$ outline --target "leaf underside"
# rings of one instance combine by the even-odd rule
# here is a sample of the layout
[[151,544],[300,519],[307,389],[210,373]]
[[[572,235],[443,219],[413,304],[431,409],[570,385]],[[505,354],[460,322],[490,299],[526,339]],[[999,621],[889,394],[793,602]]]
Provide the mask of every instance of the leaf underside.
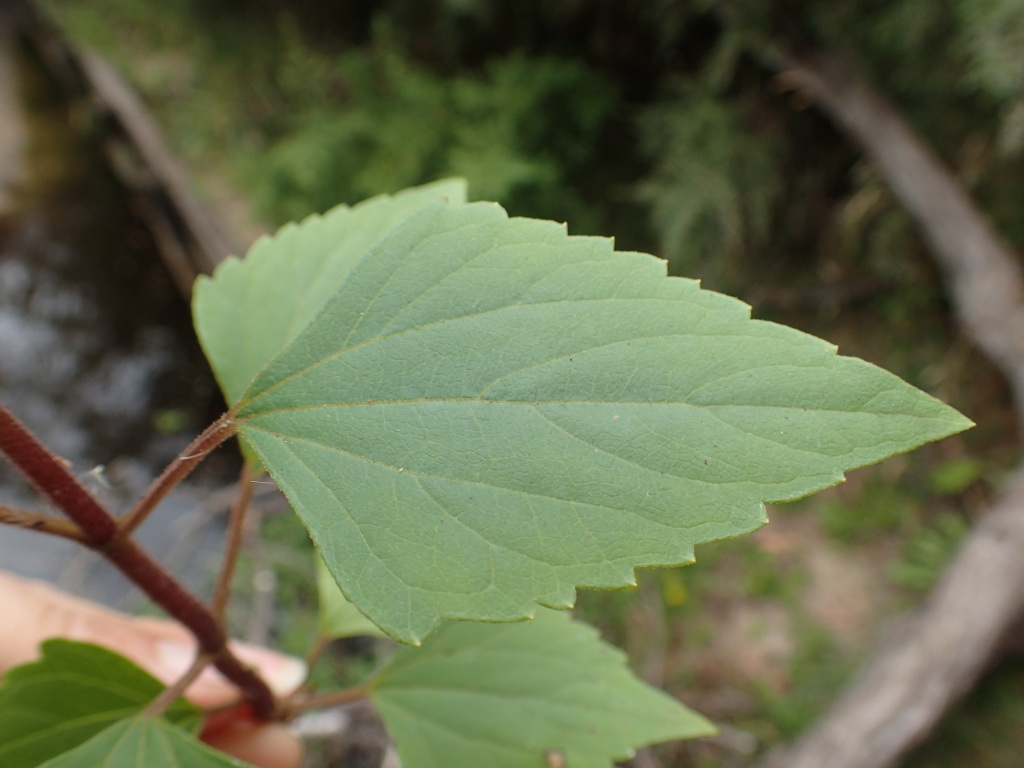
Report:
[[38,768],[241,768],[248,764],[211,749],[186,732],[161,719],[137,716],[119,721],[76,748],[42,764]]
[[393,638],[417,644],[444,618],[510,620],[532,616],[539,605],[570,607],[578,586],[617,587],[633,584],[633,568],[692,562],[694,545],[751,531],[766,522],[763,502],[796,498],[841,481],[843,472],[966,428],[970,423],[951,409],[867,362],[835,355],[835,347],[789,328],[749,318],[749,307],[682,278],[666,278],[664,263],[648,255],[615,252],[610,239],[567,236],[564,226],[539,220],[509,219],[497,204],[437,205],[422,207],[346,270],[338,291],[259,373],[238,402],[237,419],[241,433],[301,515],[335,579],[355,605]]
[[[0,764],[6,768],[34,768],[46,760],[76,747],[115,723],[140,711],[165,688],[163,684],[119,655],[98,646],[58,639],[43,642],[41,659],[7,671],[0,689]],[[199,727],[202,714],[185,701],[178,701],[165,714],[171,721],[188,728]]]
[[321,558],[315,555],[315,564],[318,598],[318,630],[321,637],[334,639],[367,636],[384,637],[384,633],[358,610],[343,594]]
[[193,295],[193,316],[200,341],[228,403],[236,403],[257,373],[312,320],[358,261],[390,229],[427,204],[445,200],[460,204],[466,200],[465,182],[454,178],[407,190],[392,196],[380,195],[353,206],[340,205],[322,215],[314,215],[299,224],[284,225],[273,237],[261,239],[251,248],[244,261],[229,257],[217,267],[214,278],[199,277]]
[[517,768],[547,765],[546,758],[558,754],[572,768],[609,768],[613,759],[626,759],[635,748],[651,743],[713,734],[715,729],[708,722],[663,693],[647,686],[630,672],[620,651],[600,641],[594,628],[572,621],[566,612],[541,610],[534,621],[505,624],[455,622],[445,624],[420,647],[400,650],[374,682],[371,696],[397,745],[403,768],[478,768]]

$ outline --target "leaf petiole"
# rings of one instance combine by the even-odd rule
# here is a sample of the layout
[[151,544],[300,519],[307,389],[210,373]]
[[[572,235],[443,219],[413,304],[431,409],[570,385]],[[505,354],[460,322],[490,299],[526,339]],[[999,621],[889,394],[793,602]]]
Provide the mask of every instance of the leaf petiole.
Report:
[[242,468],[235,498],[232,503],[221,569],[210,607],[215,615],[222,620],[230,595],[232,579],[244,536],[246,516],[253,496],[256,475],[247,462]]
[[367,683],[353,688],[321,694],[309,694],[293,696],[283,704],[283,720],[287,722],[292,720],[304,712],[320,709],[327,709],[345,705],[370,697],[370,688]]
[[118,520],[117,538],[129,536],[148,516],[176,485],[181,481],[218,446],[237,432],[237,428],[233,420],[233,412],[229,411],[219,418],[205,430],[174,459],[154,481],[127,513]]

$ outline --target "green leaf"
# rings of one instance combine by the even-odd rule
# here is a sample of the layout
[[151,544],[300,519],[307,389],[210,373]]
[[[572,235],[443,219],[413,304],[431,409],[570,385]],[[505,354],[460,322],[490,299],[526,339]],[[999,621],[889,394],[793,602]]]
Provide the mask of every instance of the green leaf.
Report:
[[695,544],[749,532],[766,522],[763,501],[790,500],[842,481],[843,472],[969,427],[968,419],[865,361],[836,356],[833,345],[776,324],[749,320],[749,306],[701,288],[696,281],[665,277],[665,263],[643,254],[615,252],[608,239],[568,237],[560,224],[509,218],[497,204],[427,207],[398,227],[352,270],[322,312],[259,374],[240,402],[236,420],[243,435],[287,495],[347,597],[390,636],[416,644],[443,618],[510,620],[534,615],[537,604],[570,607],[578,586],[617,587],[634,583],[634,567],[690,563]]
[[[42,657],[38,660],[12,669],[5,674],[0,690],[0,764],[6,768],[33,768],[49,758],[67,751],[91,738],[112,724],[141,710],[164,689],[164,685],[123,657],[99,646],[52,638],[42,643]],[[203,713],[181,699],[167,711],[166,717],[185,728],[199,728]]]
[[208,747],[186,732],[161,719],[144,716],[138,716],[116,722],[83,744],[39,766],[39,768],[238,768],[249,765]]
[[338,288],[350,269],[389,230],[427,204],[445,200],[462,204],[467,196],[463,180],[446,180],[389,196],[381,195],[351,207],[341,205],[320,216],[311,216],[302,223],[286,225],[273,236],[256,242],[243,261],[231,257],[220,264],[212,277],[199,277],[192,298],[194,323],[201,343],[229,404],[237,401],[258,372],[308,324]]
[[323,637],[334,638],[343,638],[361,636],[372,636],[383,637],[384,633],[358,610],[343,594],[321,558],[315,555],[318,596],[319,620],[319,632]]
[[452,622],[444,624],[421,648],[402,649],[372,683],[372,697],[398,747],[403,768],[477,768],[536,768],[545,765],[545,756],[557,753],[573,768],[608,768],[614,759],[626,759],[636,747],[655,742],[710,735],[716,730],[708,721],[635,677],[628,669],[623,653],[599,640],[595,629],[571,620],[566,612],[541,610],[534,621],[505,624]]

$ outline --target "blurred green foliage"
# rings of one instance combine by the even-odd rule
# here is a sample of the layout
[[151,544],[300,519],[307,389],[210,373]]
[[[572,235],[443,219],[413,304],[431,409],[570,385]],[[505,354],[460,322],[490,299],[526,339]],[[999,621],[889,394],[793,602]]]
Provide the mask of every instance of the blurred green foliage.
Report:
[[300,219],[312,210],[326,210],[340,199],[359,200],[384,191],[395,191],[429,179],[451,176],[466,177],[475,198],[501,200],[521,215],[550,216],[570,220],[583,231],[594,231],[598,224],[572,182],[588,162],[616,100],[612,85],[576,61],[548,57],[529,58],[516,54],[489,61],[480,74],[443,77],[402,56],[392,42],[383,42],[366,55],[347,55],[338,62],[355,109],[312,111],[302,126],[273,146],[253,169],[252,187],[257,204],[274,220]]
[[943,567],[956,550],[968,530],[968,523],[962,516],[948,513],[940,516],[934,523],[919,529],[904,540],[902,556],[890,565],[889,576],[894,583],[913,591],[923,593],[933,586],[941,574]]
[[865,485],[854,502],[836,499],[825,503],[820,513],[823,529],[836,542],[847,544],[864,543],[888,533],[897,532],[917,521],[914,511],[921,503],[921,497],[905,487],[880,479],[871,478]]
[[984,464],[979,460],[972,457],[963,457],[946,461],[935,466],[931,471],[929,477],[929,484],[933,492],[938,494],[949,495],[961,493],[965,491],[982,477],[984,473]]
[[753,116],[746,115],[742,105],[731,105],[714,94],[698,88],[683,88],[674,99],[645,108],[639,118],[640,145],[645,155],[656,159],[649,177],[636,184],[636,195],[649,206],[652,225],[660,240],[661,253],[679,273],[701,275],[717,284],[738,285],[743,277],[732,273],[742,253],[761,250],[771,238],[774,208],[779,204],[783,189],[777,147],[770,137],[751,131],[745,123]]
[[179,146],[192,160],[227,170],[270,224],[446,175],[466,175],[474,196],[500,200],[515,214],[563,218],[580,233],[615,233],[623,247],[655,251],[671,261],[673,269],[735,292],[754,282],[832,281],[872,274],[899,289],[921,283],[917,236],[897,204],[818,114],[805,109],[764,64],[776,46],[852,48],[950,161],[963,169],[1010,234],[1024,236],[1024,218],[1005,201],[1024,190],[1019,136],[1024,135],[1024,88],[1017,74],[1024,13],[1016,0],[872,2],[672,0],[629,5],[608,0],[502,3],[495,0],[355,0],[351,2],[256,0],[169,0],[156,6],[141,0],[48,0],[63,22],[84,40],[120,61],[166,119]]
[[852,674],[855,670],[855,659],[838,645],[835,638],[822,628],[809,623],[803,626],[798,649],[791,663],[791,676],[800,683],[781,693],[761,687],[759,691],[760,699],[767,715],[767,719],[777,731],[772,738],[792,739],[820,718],[822,711],[831,701],[835,693]]

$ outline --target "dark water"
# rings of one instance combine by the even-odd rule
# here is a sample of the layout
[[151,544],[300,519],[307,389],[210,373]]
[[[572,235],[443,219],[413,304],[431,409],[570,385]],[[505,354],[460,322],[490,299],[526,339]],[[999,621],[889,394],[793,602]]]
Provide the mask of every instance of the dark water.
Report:
[[[223,407],[191,330],[187,306],[165,272],[147,230],[133,212],[130,200],[108,171],[92,127],[61,96],[37,60],[0,33],[0,400],[62,457],[66,458],[91,488],[115,508],[126,506],[165,462],[171,459]],[[92,557],[81,557],[64,542],[6,527],[0,530],[0,568],[52,579],[109,597],[121,592],[110,577],[94,571]],[[203,549],[202,520],[197,520],[198,490],[185,489],[143,531],[143,539],[165,554],[176,549]],[[8,466],[0,466],[0,502],[38,509],[41,503]],[[181,560],[199,577],[194,551]]]

